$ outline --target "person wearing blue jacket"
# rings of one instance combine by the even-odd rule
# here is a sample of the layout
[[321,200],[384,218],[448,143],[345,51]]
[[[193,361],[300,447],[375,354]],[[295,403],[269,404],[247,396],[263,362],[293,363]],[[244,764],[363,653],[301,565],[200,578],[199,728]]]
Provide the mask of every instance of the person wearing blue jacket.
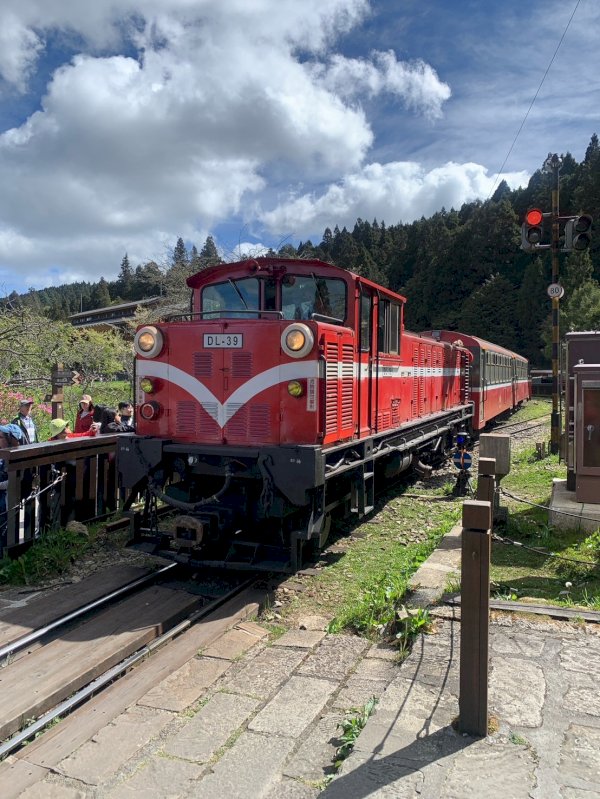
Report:
[[[4,460],[0,458],[0,548],[5,547],[7,542],[6,535],[8,514],[7,511],[7,498],[8,474]],[[11,424],[0,425],[0,450],[13,448],[20,445],[23,439],[23,433],[21,429],[18,425],[10,423]]]

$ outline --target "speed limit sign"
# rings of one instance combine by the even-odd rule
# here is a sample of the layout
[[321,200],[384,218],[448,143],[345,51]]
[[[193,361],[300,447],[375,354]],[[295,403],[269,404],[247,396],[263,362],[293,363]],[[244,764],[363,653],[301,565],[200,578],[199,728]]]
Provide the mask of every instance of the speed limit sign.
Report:
[[548,296],[553,299],[554,298],[561,299],[564,295],[564,287],[557,283],[553,283],[548,286],[547,291]]

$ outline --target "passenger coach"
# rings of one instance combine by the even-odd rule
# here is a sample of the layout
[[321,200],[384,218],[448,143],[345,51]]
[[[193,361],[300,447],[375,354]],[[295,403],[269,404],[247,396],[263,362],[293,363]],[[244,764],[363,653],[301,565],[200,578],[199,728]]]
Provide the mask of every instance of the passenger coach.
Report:
[[480,338],[449,330],[433,330],[422,334],[432,337],[436,340],[457,343],[467,348],[473,356],[470,371],[470,393],[474,403],[473,428],[475,432],[481,431],[489,421],[507,412],[514,411],[525,401],[531,399],[531,383],[527,359],[511,351]]

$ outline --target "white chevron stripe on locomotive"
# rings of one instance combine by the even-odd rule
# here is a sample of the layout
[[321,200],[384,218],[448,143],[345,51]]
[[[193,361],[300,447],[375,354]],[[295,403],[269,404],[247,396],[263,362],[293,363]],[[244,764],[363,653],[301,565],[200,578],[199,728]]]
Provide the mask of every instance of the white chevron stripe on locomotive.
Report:
[[178,368],[162,362],[148,360],[139,370],[141,377],[157,377],[180,387],[195,399],[222,429],[240,408],[261,392],[280,383],[298,379],[319,377],[319,364],[314,361],[286,364],[269,369],[253,377],[235,390],[225,402],[221,403],[207,387],[198,379]]

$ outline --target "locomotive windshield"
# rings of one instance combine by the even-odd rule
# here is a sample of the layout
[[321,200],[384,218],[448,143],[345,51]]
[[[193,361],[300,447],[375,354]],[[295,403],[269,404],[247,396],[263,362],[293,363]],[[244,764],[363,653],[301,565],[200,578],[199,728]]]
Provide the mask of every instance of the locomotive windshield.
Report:
[[286,275],[282,281],[281,296],[283,318],[288,320],[309,319],[315,314],[342,321],[346,318],[346,283],[339,279],[321,278],[312,273],[308,275]]
[[305,275],[285,274],[280,283],[280,296],[278,290],[278,280],[271,277],[267,279],[254,277],[231,279],[206,286],[202,292],[202,310],[205,318],[258,318],[261,311],[280,311],[280,316],[287,320],[307,320],[316,315],[342,323],[346,317],[346,283],[340,279],[318,277],[315,273]]
[[260,310],[260,301],[259,280],[253,277],[234,280],[229,278],[226,282],[206,286],[202,294],[202,305],[206,318],[223,316],[228,317],[258,318],[258,314],[248,312]]

